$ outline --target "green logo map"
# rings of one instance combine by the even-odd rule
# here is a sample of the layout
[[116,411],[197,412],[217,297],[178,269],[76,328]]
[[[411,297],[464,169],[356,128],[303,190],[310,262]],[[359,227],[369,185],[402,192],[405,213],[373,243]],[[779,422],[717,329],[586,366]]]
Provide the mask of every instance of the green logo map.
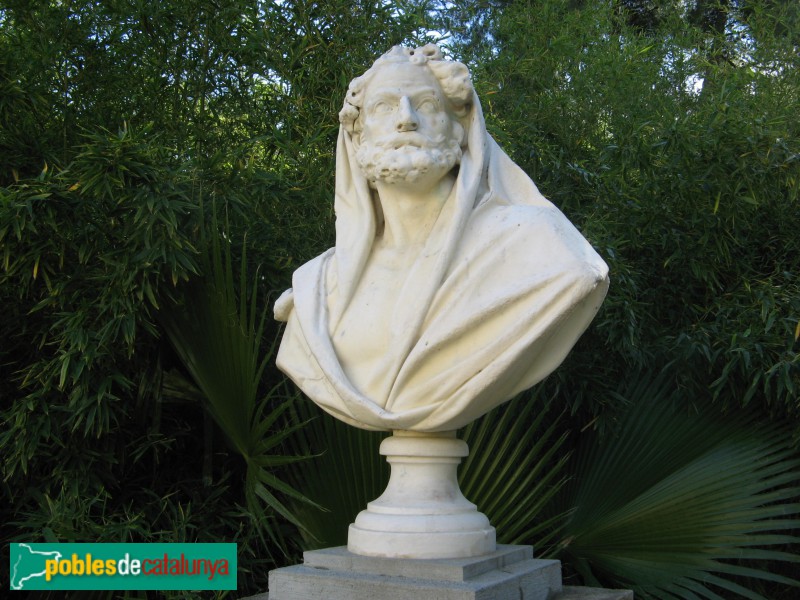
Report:
[[25,589],[25,584],[30,580],[36,578],[45,578],[46,569],[45,562],[48,559],[53,559],[60,560],[63,556],[57,551],[41,551],[33,550],[30,544],[21,543],[17,544],[18,548],[16,559],[12,556],[10,567],[10,586],[12,590],[33,589],[38,589],[30,585]]

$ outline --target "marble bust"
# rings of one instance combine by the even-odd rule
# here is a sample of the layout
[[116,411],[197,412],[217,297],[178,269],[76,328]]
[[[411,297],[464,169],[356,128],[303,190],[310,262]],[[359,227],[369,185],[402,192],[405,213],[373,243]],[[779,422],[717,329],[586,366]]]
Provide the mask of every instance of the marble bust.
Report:
[[444,60],[436,45],[413,49],[395,47],[350,84],[340,116],[335,185],[336,246],[296,270],[292,286],[275,304],[276,319],[288,321],[277,359],[278,366],[321,408],[347,423],[364,429],[422,432],[454,431],[543,379],[560,364],[596,313],[609,287],[607,266],[581,234],[489,136],[467,68],[459,62]]

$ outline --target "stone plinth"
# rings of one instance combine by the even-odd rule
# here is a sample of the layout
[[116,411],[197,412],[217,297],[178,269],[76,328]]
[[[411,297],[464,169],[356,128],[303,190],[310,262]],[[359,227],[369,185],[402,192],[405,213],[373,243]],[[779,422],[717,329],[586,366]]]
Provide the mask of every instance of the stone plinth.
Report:
[[348,550],[359,555],[384,558],[427,559],[481,557],[492,553],[496,550],[495,530],[484,515],[461,494],[457,479],[457,467],[462,458],[468,456],[468,447],[464,441],[456,439],[455,432],[439,433],[422,433],[395,431],[392,436],[383,440],[380,450],[392,467],[388,487],[379,498],[369,503],[350,526],[348,536]]
[[326,549],[304,553],[304,564],[271,571],[269,576],[270,600],[546,600],[561,592],[562,587],[559,561],[533,559],[531,546],[501,546],[496,551],[481,557],[425,560],[370,557],[353,554],[343,547]]

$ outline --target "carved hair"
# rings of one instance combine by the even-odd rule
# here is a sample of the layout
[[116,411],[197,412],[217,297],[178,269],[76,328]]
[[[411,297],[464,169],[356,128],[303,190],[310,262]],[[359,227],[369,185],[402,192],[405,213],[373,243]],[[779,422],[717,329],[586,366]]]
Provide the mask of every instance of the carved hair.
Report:
[[359,115],[364,101],[365,88],[378,69],[388,65],[407,62],[413,64],[428,67],[439,83],[454,113],[459,117],[464,117],[470,110],[473,93],[473,87],[467,67],[461,62],[445,60],[439,48],[432,43],[414,49],[396,46],[376,60],[373,64],[363,75],[352,80],[349,85],[343,107],[339,114],[339,121],[349,133],[360,133]]

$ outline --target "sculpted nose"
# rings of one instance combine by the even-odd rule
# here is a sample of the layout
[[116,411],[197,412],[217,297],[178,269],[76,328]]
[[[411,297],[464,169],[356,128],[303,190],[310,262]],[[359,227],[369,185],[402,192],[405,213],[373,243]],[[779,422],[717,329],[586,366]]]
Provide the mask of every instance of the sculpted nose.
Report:
[[415,131],[418,126],[418,121],[416,113],[412,107],[409,99],[405,96],[403,96],[400,101],[396,126],[398,132]]

